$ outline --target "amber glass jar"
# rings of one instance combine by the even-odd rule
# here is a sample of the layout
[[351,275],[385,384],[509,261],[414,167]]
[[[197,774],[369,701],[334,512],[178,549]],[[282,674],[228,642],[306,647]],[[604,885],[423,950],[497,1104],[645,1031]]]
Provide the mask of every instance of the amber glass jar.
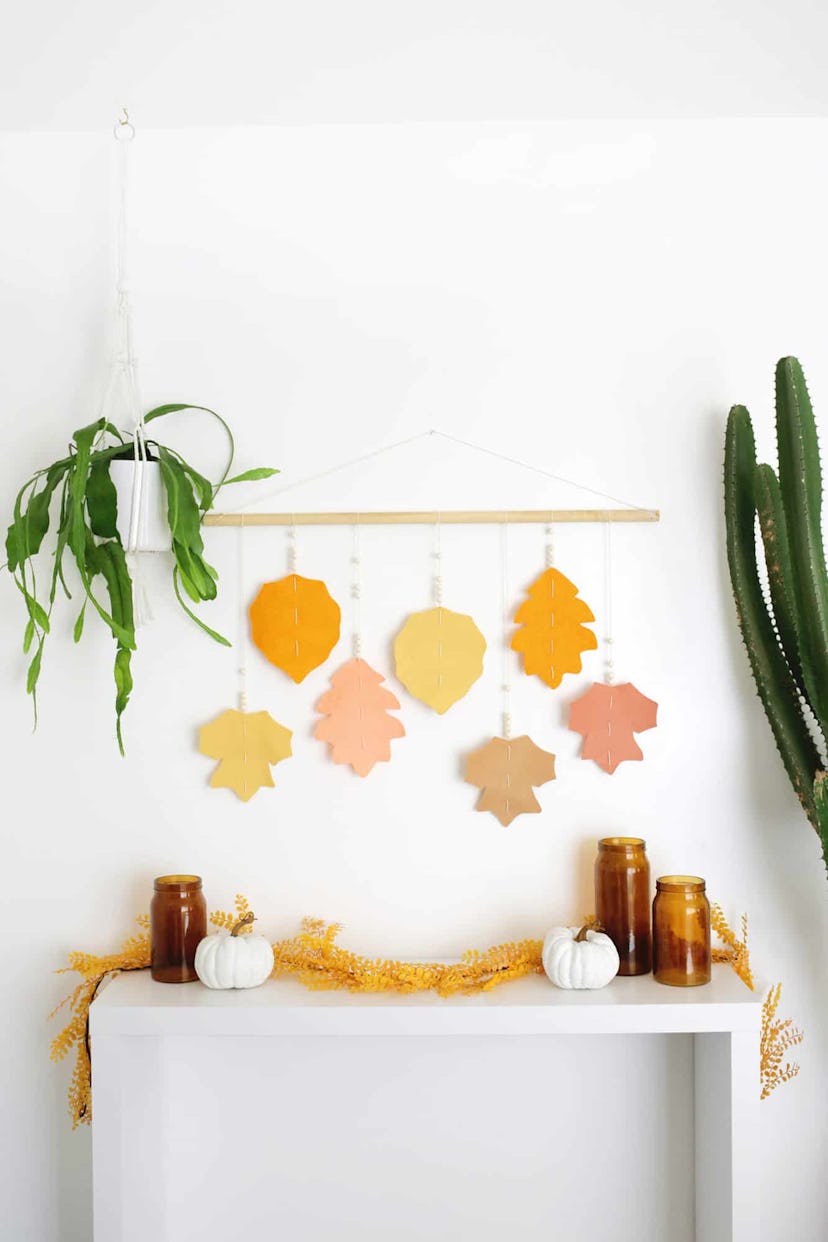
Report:
[[696,986],[710,982],[711,976],[711,952],[710,907],[705,892],[705,881],[699,877],[676,875],[658,878],[656,886],[657,890],[653,905],[653,937],[654,975],[658,982],[675,986]]
[[154,980],[166,983],[181,983],[196,980],[194,962],[197,945],[207,934],[207,913],[201,878],[193,875],[169,875],[155,878],[150,913],[151,975]]
[[595,903],[596,917],[617,948],[620,960],[618,975],[625,976],[647,974],[651,968],[650,874],[644,839],[623,837],[611,837],[599,840],[595,869]]

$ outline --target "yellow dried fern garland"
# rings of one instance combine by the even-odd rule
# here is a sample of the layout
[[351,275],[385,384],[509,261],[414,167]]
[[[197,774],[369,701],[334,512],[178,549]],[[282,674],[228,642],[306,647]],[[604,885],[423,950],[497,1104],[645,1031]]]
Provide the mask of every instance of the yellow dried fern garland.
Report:
[[[358,956],[336,943],[342,926],[306,917],[297,936],[273,943],[274,978],[293,977],[312,990],[341,989],[364,993],[393,992],[404,994],[433,991],[442,997],[477,994],[534,973],[542,973],[542,941],[531,939],[497,945],[484,951],[468,950],[456,964],[402,961]],[[101,956],[77,952],[69,953],[67,965],[57,973],[76,972],[82,980],[49,1016],[68,1006],[72,1018],[51,1043],[51,1060],[62,1061],[74,1051],[75,1059],[68,1099],[72,1128],[91,1121],[91,1066],[88,1027],[90,1006],[103,982],[116,973],[150,968],[149,916],[143,915],[137,919],[141,932],[128,938],[117,953]],[[799,1072],[799,1066],[781,1062],[785,1052],[804,1038],[790,1020],[775,1021],[781,985],[775,985],[764,1002],[760,1066],[762,1098]],[[726,947],[714,950],[714,960],[728,963],[752,991],[753,987],[747,940],[747,916],[742,917],[742,940],[732,932],[720,907],[712,906],[711,925]],[[210,916],[211,924],[227,930],[251,915],[249,903],[240,893],[235,900],[235,912],[215,911]],[[251,920],[240,930],[243,935],[253,930]]]

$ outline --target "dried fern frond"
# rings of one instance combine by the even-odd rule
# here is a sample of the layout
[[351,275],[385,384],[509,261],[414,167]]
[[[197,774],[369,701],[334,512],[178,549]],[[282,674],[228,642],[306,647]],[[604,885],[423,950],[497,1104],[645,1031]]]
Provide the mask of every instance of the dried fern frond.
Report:
[[730,927],[722,909],[717,903],[711,906],[710,916],[712,929],[723,942],[726,947],[712,949],[712,961],[730,964],[738,976],[750,990],[754,990],[754,982],[750,964],[750,956],[748,946],[748,918],[746,913],[741,916],[741,939],[739,939]]
[[274,944],[274,973],[275,977],[291,975],[312,990],[346,989],[355,992],[397,992],[405,994],[432,990],[442,997],[458,994],[470,994],[489,990],[501,983],[542,971],[541,957],[542,941],[532,940],[495,946],[482,952],[475,950],[466,951],[459,963],[403,962],[391,959],[365,958],[341,947],[335,942],[341,929],[339,925],[306,918],[298,936]]
[[783,1060],[790,1049],[802,1043],[805,1034],[793,1025],[792,1019],[776,1020],[776,1012],[781,994],[781,982],[771,987],[763,1002],[760,1044],[760,1065],[761,1099],[767,1098],[775,1088],[797,1076],[801,1070],[798,1063]]
[[235,898],[235,913],[224,911],[215,911],[210,914],[209,920],[212,925],[223,930],[232,931],[234,926],[239,928],[237,934],[242,935],[250,934],[254,928],[252,920],[239,927],[237,926],[250,914],[249,901],[241,894],[237,894]]
[[90,1006],[104,980],[111,974],[127,970],[143,970],[150,966],[149,919],[141,915],[137,921],[143,932],[127,938],[117,953],[102,956],[78,952],[69,953],[67,960],[68,964],[56,973],[76,972],[82,976],[82,982],[50,1013],[50,1019],[67,1005],[72,1015],[71,1019],[52,1041],[49,1053],[53,1061],[62,1061],[74,1051],[75,1058],[68,1100],[73,1130],[80,1124],[91,1122],[91,1069],[88,1028]]

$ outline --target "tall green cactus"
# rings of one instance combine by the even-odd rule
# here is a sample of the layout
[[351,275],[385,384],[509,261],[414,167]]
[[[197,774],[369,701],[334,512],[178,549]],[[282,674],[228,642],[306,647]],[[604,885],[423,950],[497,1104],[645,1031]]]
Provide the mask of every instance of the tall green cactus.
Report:
[[[728,417],[725,454],[725,510],[728,560],[738,620],[757,688],[788,775],[808,818],[820,838],[824,861],[828,869],[828,773],[824,757],[828,738],[828,586],[821,526],[822,482],[816,426],[802,368],[796,357],[781,358],[776,369],[776,422],[779,474],[766,464],[757,465],[752,424],[745,406],[733,406]],[[768,580],[768,599],[760,581],[756,552],[756,518],[758,513]]]

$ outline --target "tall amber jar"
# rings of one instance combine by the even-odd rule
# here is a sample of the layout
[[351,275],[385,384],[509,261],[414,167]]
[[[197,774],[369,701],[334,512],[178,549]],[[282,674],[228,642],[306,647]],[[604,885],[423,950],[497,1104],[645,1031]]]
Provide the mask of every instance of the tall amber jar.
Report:
[[207,932],[207,913],[201,878],[194,875],[167,875],[155,879],[150,915],[151,975],[154,980],[165,983],[181,983],[197,980],[194,964],[196,948]]
[[710,907],[705,892],[705,881],[699,877],[678,875],[660,877],[656,884],[657,890],[653,905],[654,975],[658,982],[674,986],[698,986],[709,982],[711,978],[711,950]]
[[652,949],[650,915],[650,869],[645,850],[645,841],[639,838],[612,837],[599,840],[595,869],[595,897],[596,917],[617,948],[620,960],[618,975],[627,976],[646,974],[651,970]]

